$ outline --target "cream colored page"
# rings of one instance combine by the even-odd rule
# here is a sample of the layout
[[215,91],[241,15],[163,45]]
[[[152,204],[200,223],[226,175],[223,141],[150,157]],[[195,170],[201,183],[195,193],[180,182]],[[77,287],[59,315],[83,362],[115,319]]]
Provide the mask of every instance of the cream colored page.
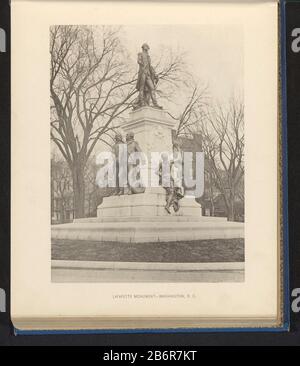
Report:
[[[13,316],[146,316],[275,316],[277,312],[277,106],[277,2],[257,4],[170,3],[61,1],[12,1],[12,312]],[[56,24],[155,24],[219,24],[242,25],[244,32],[244,53],[245,143],[245,198],[246,202],[245,245],[245,283],[77,283],[51,283],[50,201],[49,74],[49,26]],[[154,293],[174,294],[187,293],[196,294],[194,299],[171,299],[117,300],[112,297],[117,294],[150,294]]]

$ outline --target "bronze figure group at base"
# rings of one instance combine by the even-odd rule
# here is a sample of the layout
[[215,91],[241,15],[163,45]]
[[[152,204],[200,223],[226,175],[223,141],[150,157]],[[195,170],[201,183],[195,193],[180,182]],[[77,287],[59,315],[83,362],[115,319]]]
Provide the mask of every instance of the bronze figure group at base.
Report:
[[[116,161],[116,187],[115,191],[113,195],[131,194],[142,193],[145,191],[145,187],[134,187],[130,186],[125,188],[120,186],[119,181],[120,171],[122,167],[119,160],[119,155],[120,145],[124,145],[123,136],[118,132],[115,136],[115,143],[112,147],[112,151],[115,157]],[[142,152],[142,151],[137,141],[135,141],[133,131],[126,134],[127,156],[129,157],[133,153],[138,152]],[[135,166],[134,164],[128,163],[128,175]]]
[[[166,195],[166,201],[165,210],[171,215],[171,208],[173,208],[174,212],[178,212],[180,207],[179,202],[184,196],[183,188],[174,177],[174,171],[175,167],[174,160],[169,161],[169,157],[168,154],[162,154],[158,169],[156,173],[159,177],[159,185],[165,189]],[[145,186],[133,186],[129,185],[126,187],[120,187],[119,178],[122,168],[122,164],[120,164],[119,158],[120,146],[124,145],[123,136],[119,132],[115,136],[115,144],[111,147],[116,160],[116,187],[113,195],[118,196],[126,194],[136,194],[145,192]],[[135,141],[133,131],[126,134],[127,155],[128,159],[132,153],[141,152],[142,151],[137,141]],[[180,148],[178,144],[174,141],[173,148],[174,155],[181,154]],[[127,168],[128,176],[130,175],[132,170],[137,166],[135,164],[128,162]],[[165,174],[169,176],[169,184],[165,185],[163,175]],[[169,167],[169,171],[164,173],[163,169],[164,162]]]

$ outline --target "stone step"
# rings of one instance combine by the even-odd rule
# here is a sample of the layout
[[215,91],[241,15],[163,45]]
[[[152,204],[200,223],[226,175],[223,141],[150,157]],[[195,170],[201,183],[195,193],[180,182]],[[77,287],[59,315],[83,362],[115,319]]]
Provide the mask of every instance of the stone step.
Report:
[[80,240],[105,241],[112,241],[141,243],[150,242],[163,242],[189,240],[212,239],[244,238],[244,223],[230,222],[214,218],[210,220],[205,219],[197,221],[180,221],[176,222],[164,221],[157,222],[155,221],[125,222],[100,222],[76,223],[57,225],[52,225],[52,238],[57,239]]
[[[166,200],[166,194],[163,189],[161,193],[155,193],[147,192],[140,194],[136,194],[116,196],[105,197],[102,204],[97,207],[97,215],[99,218],[106,217],[114,217],[112,218],[120,217],[122,218],[132,216],[136,217],[143,216],[147,217],[151,216],[164,217],[168,217],[171,215],[165,210]],[[179,202],[180,209],[176,215],[183,216],[187,216],[200,217],[202,214],[200,204],[196,202],[194,198],[183,197]]]
[[197,216],[196,217],[192,216],[172,215],[168,215],[164,216],[136,216],[110,217],[96,217],[84,218],[74,219],[72,223],[84,223],[117,222],[164,222],[172,223],[183,222],[199,222],[199,221],[203,222],[207,221],[208,222],[214,220],[215,223],[216,221],[223,222],[227,222],[227,218],[223,217]]

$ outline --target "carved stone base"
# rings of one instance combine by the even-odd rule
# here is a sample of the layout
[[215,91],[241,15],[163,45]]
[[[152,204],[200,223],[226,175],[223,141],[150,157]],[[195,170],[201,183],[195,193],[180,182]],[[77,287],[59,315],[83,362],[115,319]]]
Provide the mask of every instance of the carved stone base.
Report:
[[[118,196],[105,197],[102,204],[98,206],[97,213],[97,217],[101,218],[104,217],[132,217],[171,216],[165,209],[166,201],[166,194],[163,188],[157,188],[156,191],[146,191],[145,193],[139,194],[124,195]],[[193,217],[198,217],[202,215],[201,210],[201,205],[196,202],[193,198],[184,198],[179,201],[180,207],[179,211],[176,213],[172,209],[172,215]]]

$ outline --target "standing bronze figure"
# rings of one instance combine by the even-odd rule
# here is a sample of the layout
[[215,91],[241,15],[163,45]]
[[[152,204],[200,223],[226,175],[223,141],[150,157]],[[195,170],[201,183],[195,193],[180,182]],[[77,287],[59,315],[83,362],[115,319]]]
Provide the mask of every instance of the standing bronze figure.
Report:
[[[178,180],[174,176],[174,160],[169,161],[168,155],[163,153],[161,156],[162,161],[160,162],[158,170],[159,184],[165,189],[166,193],[166,202],[165,209],[169,215],[171,213],[170,208],[172,207],[175,213],[179,211],[180,207],[179,201],[184,197],[183,191],[181,186],[177,186]],[[164,173],[163,169],[163,164],[169,165],[169,171]],[[165,185],[164,178],[168,179],[170,184]]]
[[[135,141],[133,132],[128,132],[126,136],[127,149],[128,159],[129,160],[130,155],[137,152],[142,152],[142,151],[137,141]],[[131,186],[129,181],[128,183],[128,187],[127,194],[129,194],[144,193],[145,189],[145,187],[137,186]],[[136,167],[136,164],[134,164],[128,161],[128,176],[130,175],[132,170]],[[136,178],[138,179],[141,177],[139,176]]]
[[114,144],[112,147],[112,151],[115,157],[116,164],[115,169],[116,167],[116,187],[114,191],[113,195],[120,195],[124,194],[124,188],[120,186],[120,179],[119,181],[120,172],[122,169],[121,165],[120,167],[119,157],[119,153],[120,145],[124,144],[122,136],[120,133],[116,133],[114,140],[115,143]]
[[148,52],[150,48],[148,44],[144,43],[142,46],[142,52],[138,53],[138,59],[137,61],[139,65],[138,79],[137,80],[136,88],[139,92],[138,99],[134,105],[134,109],[144,106],[150,105],[150,99],[151,99],[154,107],[157,108],[162,109],[162,107],[158,105],[155,92],[155,89],[158,82],[158,77],[156,74],[154,69],[151,64],[151,60]]

